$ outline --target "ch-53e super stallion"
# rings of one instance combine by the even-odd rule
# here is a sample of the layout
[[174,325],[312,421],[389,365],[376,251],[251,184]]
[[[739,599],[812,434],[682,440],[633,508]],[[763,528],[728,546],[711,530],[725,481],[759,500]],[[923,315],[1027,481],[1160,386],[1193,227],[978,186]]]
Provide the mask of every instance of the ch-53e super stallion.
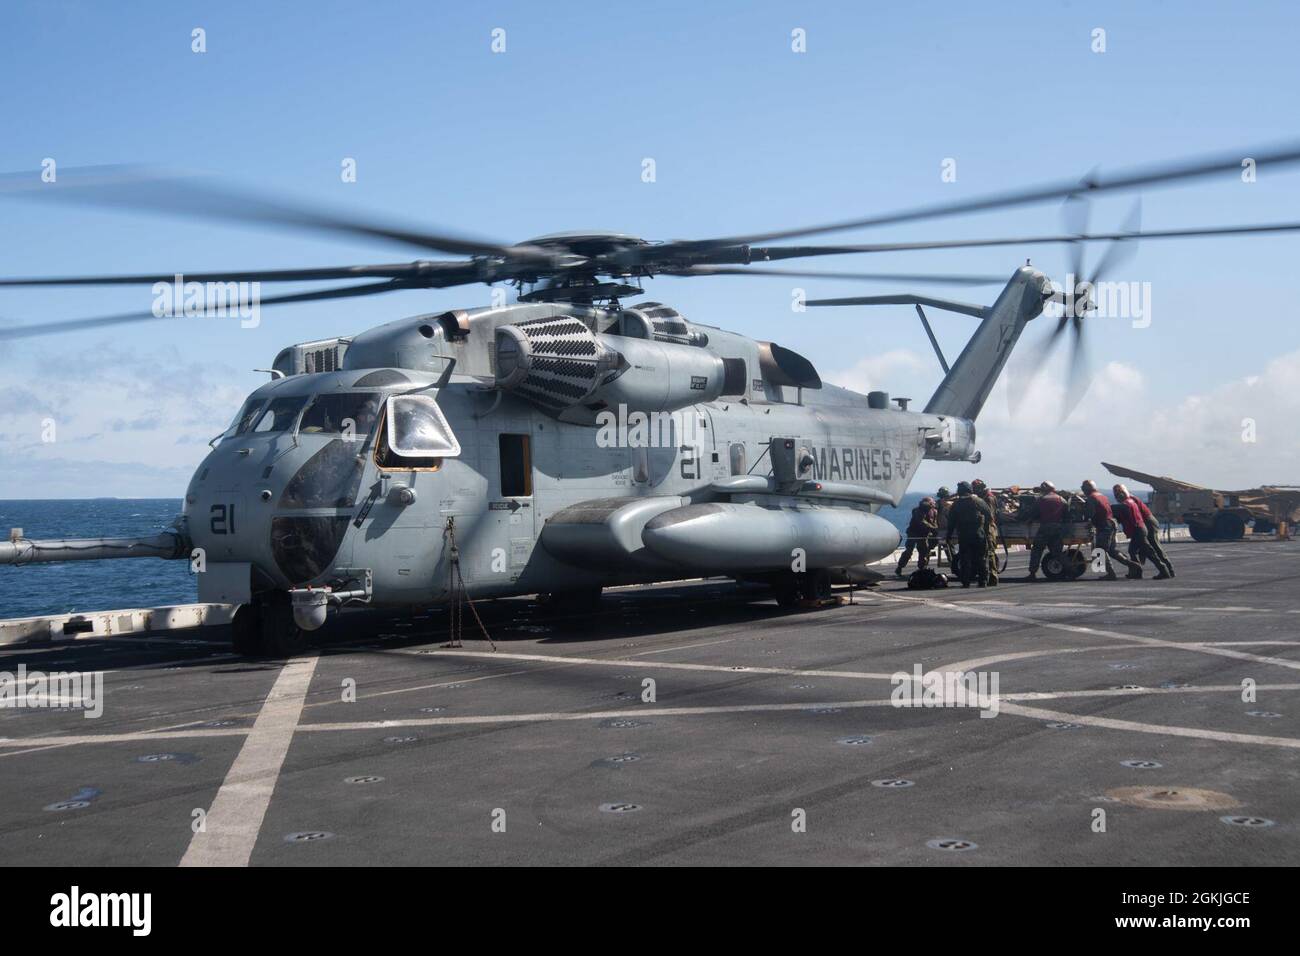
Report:
[[[738,237],[657,243],[609,233],[555,235],[513,246],[344,218],[163,175],[115,169],[61,175],[58,186],[33,188],[21,177],[0,178],[0,196],[108,204],[384,240],[465,257],[389,265],[222,273],[2,280],[8,286],[366,280],[355,284],[260,298],[263,305],[482,283],[512,283],[516,301],[405,318],[350,336],[287,347],[194,472],[174,527],[148,538],[33,540],[16,531],[0,548],[0,564],[146,556],[190,560],[198,575],[198,600],[238,605],[232,633],[242,653],[293,652],[339,605],[427,606],[523,593],[587,600],[613,585],[719,575],[769,582],[782,605],[827,595],[832,583],[895,550],[900,534],[876,511],[899,502],[922,460],[977,461],[975,420],[1024,329],[1048,307],[1061,307],[1047,344],[1071,331],[1077,357],[1093,284],[1141,239],[1297,231],[1298,223],[1102,233],[1076,228],[1060,234],[996,239],[825,246],[765,245],[778,240],[1061,199],[1075,221],[1087,195],[1238,172],[1242,158],[1234,154],[838,223]],[[797,272],[753,265],[783,259],[903,250],[1069,243],[1076,256],[1064,291],[1029,264],[1014,270],[991,307],[914,294],[810,300],[808,306],[908,304],[917,311],[947,374],[920,412],[880,391],[864,395],[823,383],[812,363],[790,348],[701,323],[657,303],[624,304],[653,276],[766,275],[976,284],[990,277]],[[965,313],[979,322],[958,359],[948,367],[923,308]],[[146,312],[0,329],[2,339],[159,318]],[[1262,169],[1296,163],[1300,148],[1248,153]],[[1096,239],[1111,243],[1090,278],[1083,280],[1082,249]]]

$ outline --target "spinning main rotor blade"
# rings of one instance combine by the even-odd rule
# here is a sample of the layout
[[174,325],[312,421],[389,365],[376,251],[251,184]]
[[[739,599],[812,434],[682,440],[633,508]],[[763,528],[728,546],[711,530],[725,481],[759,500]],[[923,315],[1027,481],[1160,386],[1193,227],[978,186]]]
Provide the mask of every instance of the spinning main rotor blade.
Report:
[[[1077,233],[983,239],[946,240],[827,246],[758,247],[722,254],[717,263],[701,262],[649,270],[660,275],[702,275],[784,274],[772,272],[760,273],[753,267],[732,272],[717,271],[718,266],[837,255],[1044,244],[1077,244],[1089,242],[1189,238],[1300,232],[1300,221],[1265,224],[1194,227],[1143,231],[1134,229],[1113,232]],[[415,281],[431,277],[430,288],[485,281],[474,262],[466,260],[454,261],[423,260],[409,263],[275,270],[250,270],[231,272],[182,273],[187,281],[314,281],[369,277],[403,278]],[[175,273],[122,276],[29,277],[0,280],[0,286],[110,285],[174,281]],[[503,279],[512,271],[546,275],[577,271],[578,267],[571,264],[551,267],[521,263],[500,269]],[[920,275],[898,274],[898,281],[924,281]],[[824,273],[826,277],[854,278],[848,273]],[[630,274],[626,270],[609,274]]]
[[880,273],[805,271],[753,267],[700,265],[665,271],[657,274],[675,276],[755,275],[759,276],[860,281],[894,281],[973,286],[987,285],[1006,282],[1006,277],[1001,275],[890,274]]
[[1078,194],[1099,194],[1196,179],[1216,174],[1239,173],[1247,156],[1255,161],[1256,167],[1287,166],[1300,162],[1300,143],[1289,143],[1248,153],[1235,153],[1146,166],[1110,175],[1095,173],[1082,183],[1075,181],[1051,183],[948,203],[933,204],[896,212],[792,229],[711,239],[670,243],[649,248],[646,252],[654,256],[664,252],[706,251],[718,247],[752,244],[1001,209],[1066,198]]
[[1263,234],[1278,234],[1300,232],[1300,222],[1282,222],[1269,224],[1196,227],[1144,231],[1138,230],[1074,234],[1068,233],[1017,237],[822,246],[752,247],[749,251],[751,261],[774,261],[795,258],[850,254],[1044,244],[1064,244],[1109,241],[1161,239]]
[[[123,275],[119,276],[57,277],[30,277],[0,280],[0,287],[65,286],[152,284],[160,282],[174,282],[178,275],[186,282],[251,282],[318,281],[354,278],[458,279],[463,275],[472,277],[473,262],[418,261],[409,263],[253,271]],[[469,277],[464,281],[478,281]]]
[[[203,318],[199,316],[156,315],[152,313],[131,312],[107,316],[58,321],[40,324],[34,323],[4,328],[0,326],[0,340],[18,339],[107,326],[168,319]],[[262,298],[257,303],[258,307],[269,305],[284,304],[371,295],[412,288],[399,280],[372,283]]]
[[22,199],[45,199],[218,220],[266,225],[302,231],[389,240],[426,250],[451,254],[542,259],[552,258],[555,253],[535,247],[515,246],[441,232],[364,221],[339,214],[330,214],[205,181],[200,177],[138,166],[105,166],[60,171],[56,182],[44,183],[33,173],[0,175],[0,194]]

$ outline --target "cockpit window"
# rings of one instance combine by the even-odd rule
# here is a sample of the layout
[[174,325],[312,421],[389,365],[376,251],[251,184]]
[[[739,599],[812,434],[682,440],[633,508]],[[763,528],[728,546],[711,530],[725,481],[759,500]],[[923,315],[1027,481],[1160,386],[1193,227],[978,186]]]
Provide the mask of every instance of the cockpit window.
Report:
[[380,400],[379,393],[335,393],[315,396],[304,414],[299,427],[300,433],[352,436],[357,439],[363,439],[368,436],[378,415]]
[[307,400],[306,397],[284,397],[273,399],[263,413],[257,419],[252,431],[259,434],[275,433],[285,431],[292,427]]
[[266,400],[262,398],[250,398],[245,403],[226,432],[224,437],[228,437],[245,433],[251,428],[253,423],[265,405]]

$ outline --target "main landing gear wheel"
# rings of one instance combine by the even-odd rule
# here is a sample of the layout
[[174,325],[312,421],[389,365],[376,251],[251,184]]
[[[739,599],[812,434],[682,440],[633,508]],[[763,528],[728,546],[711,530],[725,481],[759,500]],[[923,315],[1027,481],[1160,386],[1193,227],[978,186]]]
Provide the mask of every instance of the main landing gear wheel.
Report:
[[784,574],[773,585],[773,589],[778,606],[784,609],[793,609],[797,607],[801,599],[796,574]]
[[538,595],[538,603],[547,610],[562,613],[574,613],[595,610],[600,605],[603,589],[599,587],[569,591],[557,592],[547,592]]
[[797,573],[784,572],[771,583],[778,606],[787,609],[798,608],[806,602],[817,602],[830,598],[832,593],[830,572],[826,568]]
[[280,592],[273,592],[237,609],[231,624],[233,644],[236,653],[249,657],[287,657],[300,652],[307,647],[307,633],[295,623],[289,595]]
[[796,574],[800,596],[804,601],[817,601],[829,598],[832,594],[830,574],[827,569],[818,569]]

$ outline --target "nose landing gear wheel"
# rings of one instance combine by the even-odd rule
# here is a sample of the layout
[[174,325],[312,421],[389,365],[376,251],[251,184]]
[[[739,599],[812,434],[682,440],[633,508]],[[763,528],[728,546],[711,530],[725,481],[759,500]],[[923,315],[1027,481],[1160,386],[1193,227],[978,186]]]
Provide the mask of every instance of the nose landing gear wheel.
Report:
[[290,600],[286,594],[276,592],[237,609],[231,625],[234,650],[245,657],[286,657],[300,652],[307,647],[307,633],[295,623]]
[[241,656],[255,656],[260,645],[261,611],[260,604],[244,604],[237,608],[231,623],[233,650]]

